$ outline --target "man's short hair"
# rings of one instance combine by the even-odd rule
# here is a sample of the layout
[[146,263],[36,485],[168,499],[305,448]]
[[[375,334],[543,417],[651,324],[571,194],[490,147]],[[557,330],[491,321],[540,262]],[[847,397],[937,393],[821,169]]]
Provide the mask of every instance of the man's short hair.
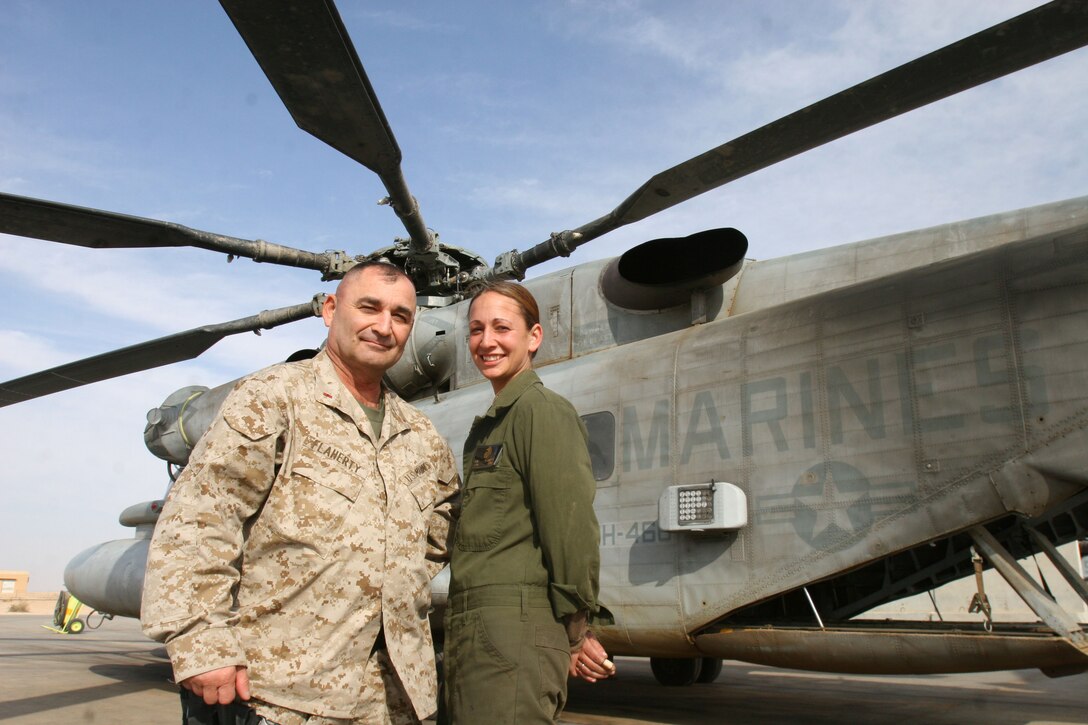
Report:
[[368,260],[359,263],[347,270],[340,282],[342,282],[355,275],[359,274],[368,269],[376,269],[382,272],[384,278],[391,282],[401,278],[408,280],[414,287],[414,283],[410,277],[399,267],[389,262],[382,260]]

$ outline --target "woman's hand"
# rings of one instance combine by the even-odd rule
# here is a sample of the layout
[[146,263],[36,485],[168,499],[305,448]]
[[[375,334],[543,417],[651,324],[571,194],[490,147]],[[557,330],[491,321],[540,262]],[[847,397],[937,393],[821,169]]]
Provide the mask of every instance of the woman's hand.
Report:
[[576,653],[572,653],[569,675],[593,683],[613,676],[617,670],[599,641],[591,632],[587,632],[581,650]]

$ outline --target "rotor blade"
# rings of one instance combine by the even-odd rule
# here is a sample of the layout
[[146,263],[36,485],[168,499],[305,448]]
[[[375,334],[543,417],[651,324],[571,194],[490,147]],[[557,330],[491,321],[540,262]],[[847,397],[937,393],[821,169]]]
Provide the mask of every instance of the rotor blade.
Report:
[[197,357],[223,338],[238,333],[266,329],[314,316],[320,316],[325,294],[317,294],[312,301],[295,306],[263,311],[259,314],[220,324],[205,326],[120,349],[53,368],[0,384],[0,408],[5,406],[92,383]]
[[770,165],[909,111],[1081,47],[1088,44],[1088,3],[1081,0],[1055,0],[843,91],[684,162],[651,178],[609,214],[574,230],[558,234],[520,255],[511,265],[510,275],[556,256],[566,256],[578,246],[626,224],[630,224]]
[[282,265],[319,270],[327,275],[339,262],[344,253],[330,252],[318,254],[260,240],[251,241],[192,229],[183,225],[8,194],[0,192],[0,232],[15,235],[92,248],[146,248],[190,246]]
[[433,236],[427,229],[401,171],[401,152],[334,3],[330,0],[220,0],[221,4],[286,107],[299,127],[378,174],[389,193],[391,204],[407,229],[416,252],[431,252]]

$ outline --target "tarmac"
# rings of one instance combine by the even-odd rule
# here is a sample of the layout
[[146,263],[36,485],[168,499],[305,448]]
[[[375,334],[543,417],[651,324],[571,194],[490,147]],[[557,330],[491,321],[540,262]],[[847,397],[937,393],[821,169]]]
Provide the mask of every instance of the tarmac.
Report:
[[[958,725],[975,722],[991,725],[1030,725],[1088,723],[1088,673],[1054,680],[1032,670],[978,674],[895,677],[822,674],[727,662],[716,683],[669,689],[655,683],[646,659],[617,657],[618,676],[601,684],[571,683],[569,704],[562,721],[569,725],[703,725],[710,722],[743,725],[778,723],[885,725],[916,723]],[[178,724],[180,716],[175,685],[170,681],[171,671],[162,646],[141,636],[137,621],[118,618],[78,635],[55,634],[42,627],[51,623],[49,615],[0,614],[0,725],[74,725],[82,722],[109,725]]]

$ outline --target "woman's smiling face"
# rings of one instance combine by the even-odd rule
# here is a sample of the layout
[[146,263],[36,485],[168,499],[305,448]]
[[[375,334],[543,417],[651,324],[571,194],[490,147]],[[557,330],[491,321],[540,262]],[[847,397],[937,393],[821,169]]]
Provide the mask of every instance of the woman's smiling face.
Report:
[[510,380],[520,373],[531,368],[531,356],[540,346],[542,339],[542,327],[538,324],[529,326],[517,301],[496,292],[485,292],[476,298],[471,305],[469,315],[469,347],[475,365],[491,383],[496,394],[500,392]]

